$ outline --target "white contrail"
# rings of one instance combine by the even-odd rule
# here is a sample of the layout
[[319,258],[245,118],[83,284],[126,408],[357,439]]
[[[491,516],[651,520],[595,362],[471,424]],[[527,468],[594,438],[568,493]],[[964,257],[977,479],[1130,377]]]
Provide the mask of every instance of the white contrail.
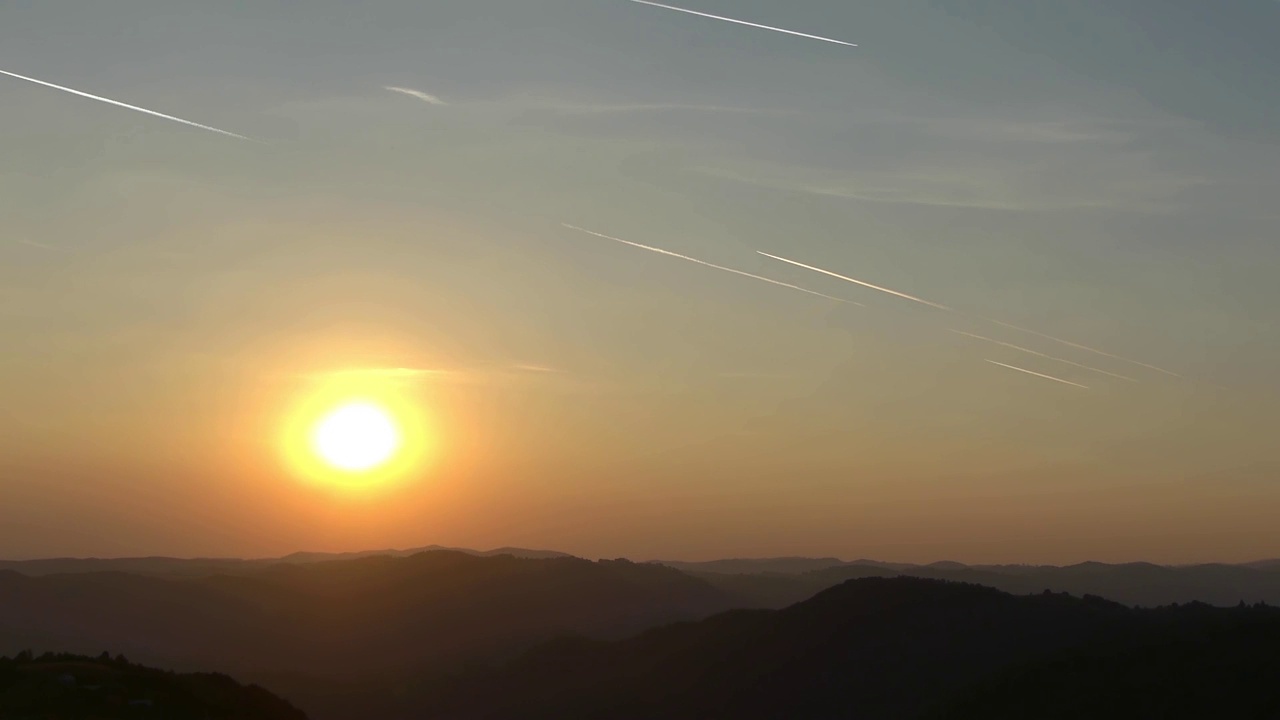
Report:
[[860,303],[828,295],[787,283],[739,270],[710,263],[699,259],[621,239],[565,223],[561,223],[564,227],[598,237],[621,243],[660,254],[685,260],[716,269],[802,292],[847,304],[862,306]]
[[1083,385],[1048,375],[1021,368],[987,359],[988,362],[1010,369],[1047,379],[1085,389],[1090,389]]
[[1137,382],[1135,379],[1065,359],[1053,356],[1030,349],[968,332],[952,329],[951,332],[992,343],[1030,354],[1078,367],[1095,372],[1132,382]]
[[773,259],[834,277],[863,286],[930,306],[936,308],[950,311],[952,308],[893,290],[875,285],[819,268],[760,251],[756,251],[760,254]]
[[83,97],[151,115],[238,139],[257,142],[248,137],[162,113],[65,87],[28,77],[1,70],[1,74]]
[[964,313],[953,308],[872,284],[816,267],[759,251],[761,255],[824,274],[940,309],[955,312],[1012,329],[1031,334],[1066,345],[1161,372],[1181,379],[1182,376],[1169,370],[1066,340],[983,316]]
[[436,96],[415,89],[393,86],[385,86],[384,89],[390,91],[407,95],[424,101],[434,105],[444,106],[448,104]]
[[685,13],[702,17],[709,18],[766,30],[852,47],[857,47],[856,44],[834,39],[784,29],[706,13],[672,6],[644,0],[630,0],[633,2]]
[[1048,339],[1065,345],[1095,353],[1100,355],[1127,362],[1150,369],[1175,377],[1182,378],[1182,375],[1166,369],[1106,352],[1098,349],[1075,343],[1032,330],[989,318],[981,318],[1002,326]]

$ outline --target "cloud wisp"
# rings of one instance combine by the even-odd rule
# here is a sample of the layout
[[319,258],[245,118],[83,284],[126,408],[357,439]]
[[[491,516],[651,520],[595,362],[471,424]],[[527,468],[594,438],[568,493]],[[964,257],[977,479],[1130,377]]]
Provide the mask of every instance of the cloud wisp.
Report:
[[449,104],[436,96],[414,89],[395,86],[384,86],[384,89],[393,92],[402,94],[413,97],[433,105],[442,106],[446,106]]
[[418,380],[430,378],[439,378],[455,374],[452,371],[426,368],[398,367],[366,367],[364,368],[347,368],[310,374],[309,377],[320,379],[353,378],[362,378],[392,380]]
[[581,103],[545,101],[529,104],[529,109],[545,111],[563,115],[596,115],[642,113],[685,112],[733,114],[748,115],[781,114],[795,114],[795,111],[705,104],[679,103],[618,103],[614,104],[600,103]]
[[756,251],[761,255],[873,289],[945,311],[954,312],[1015,330],[1031,334],[1072,347],[1158,371],[1179,378],[1183,377],[1175,372],[1149,364],[1069,341],[1046,334],[983,316],[962,312],[953,308],[890,289],[875,285],[830,271],[760,251]]
[[952,329],[950,332],[1017,350],[1026,353],[1055,361],[1131,382],[1137,382],[1135,379],[1122,375],[1043,353],[1027,348],[968,332]]
[[706,18],[714,19],[755,28],[777,32],[799,37],[851,47],[858,47],[855,44],[835,39],[755,23],[673,6],[644,0],[629,0],[632,2],[689,14]]
[[1061,383],[1085,389],[1089,389],[1087,386],[1045,374],[1040,373],[988,359],[987,362],[1009,369]]
[[681,259],[712,268],[802,292],[808,294],[847,304],[861,306],[863,304],[841,298],[824,294],[798,286],[747,272],[711,263],[695,258],[654,247],[640,244],[589,230],[562,222],[563,227],[605,239],[628,245],[652,252]]
[[63,248],[59,247],[31,240],[26,238],[17,240],[18,244],[26,246],[54,252],[68,252]]
[[0,74],[101,102],[132,110],[234,138],[254,142],[260,142],[249,137],[159,112],[73,89],[6,71],[0,69]]
[[533,364],[512,364],[512,369],[523,372],[538,373],[557,373],[561,371],[548,366]]

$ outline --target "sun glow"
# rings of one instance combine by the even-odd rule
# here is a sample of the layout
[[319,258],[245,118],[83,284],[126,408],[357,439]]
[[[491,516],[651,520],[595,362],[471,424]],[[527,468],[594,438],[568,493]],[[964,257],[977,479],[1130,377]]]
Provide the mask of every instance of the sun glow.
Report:
[[309,483],[338,490],[363,492],[381,490],[421,477],[436,453],[436,434],[430,428],[418,393],[404,384],[353,374],[336,374],[319,380],[307,392],[285,420],[283,449],[286,462],[292,474]]
[[321,419],[312,435],[315,452],[326,462],[338,469],[354,472],[366,471],[383,464],[398,450],[401,442],[400,433],[394,422],[386,412],[378,406],[367,403],[354,403],[339,407]]

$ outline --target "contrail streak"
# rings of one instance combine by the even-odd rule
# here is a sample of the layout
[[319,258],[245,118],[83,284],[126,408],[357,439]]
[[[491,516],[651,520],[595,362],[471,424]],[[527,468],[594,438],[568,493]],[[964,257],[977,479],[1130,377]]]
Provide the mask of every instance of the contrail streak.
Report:
[[857,45],[843,41],[789,30],[706,13],[672,6],[646,0],[630,0],[633,2],[685,13],[702,17],[714,19],[761,29],[773,31],[795,36],[827,42],[852,47],[857,47]]
[[834,277],[863,286],[940,309],[950,311],[952,308],[925,300],[917,297],[875,285],[819,268],[760,251],[756,251],[760,254],[770,258]]
[[1020,346],[971,333],[952,329],[951,332],[992,343],[1030,354],[1078,367],[1095,372],[1132,382],[1137,382],[1135,379],[1065,359],[1056,357]]
[[763,252],[757,251],[761,255],[877,290],[943,310],[955,312],[1022,332],[1031,334],[1069,346],[1140,366],[1176,377],[1184,377],[1169,370],[1066,340],[983,316],[965,313],[946,306],[886,288],[878,286],[826,270]]
[[1085,389],[1090,389],[1086,386],[1065,380],[1048,375],[1021,368],[987,359],[988,362],[1010,369],[1047,379]]
[[1100,355],[1127,362],[1150,369],[1175,377],[1182,378],[1183,376],[1169,370],[1145,363],[1109,353],[1098,349],[1075,343],[1011,324],[988,318],[982,318],[994,323],[1011,329],[1045,338],[1065,345],[1095,353]]
[[424,101],[432,105],[444,106],[448,104],[436,96],[415,89],[393,86],[385,86],[384,89],[390,91],[407,95]]
[[621,239],[565,223],[561,223],[563,227],[653,252],[685,260],[716,269],[783,287],[847,304],[862,306],[860,303],[828,295],[787,283],[735,269],[713,264],[699,259]]
[[1,74],[83,97],[121,107],[217,133],[238,139],[256,142],[252,138],[165,114],[106,98],[9,72],[0,70]]

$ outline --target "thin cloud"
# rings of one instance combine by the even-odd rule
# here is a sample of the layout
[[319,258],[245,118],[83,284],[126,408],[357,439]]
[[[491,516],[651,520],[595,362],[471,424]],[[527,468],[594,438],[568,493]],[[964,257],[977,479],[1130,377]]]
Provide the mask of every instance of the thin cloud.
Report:
[[308,376],[315,378],[358,377],[411,380],[445,376],[452,374],[450,371],[426,368],[392,367],[354,368],[315,373]]
[[1077,367],[1105,375],[1132,382],[1137,382],[1135,379],[1065,359],[1053,356],[1020,346],[971,333],[952,329],[951,332],[1017,350],[1023,352]]
[[979,315],[964,313],[949,307],[890,289],[878,286],[843,275],[760,251],[756,252],[767,257],[877,290],[946,311],[954,312],[1005,327],[1034,335],[1066,345],[1161,372],[1181,379],[1182,376],[1172,371],[1077,343],[1072,342],[1046,334]]
[[720,377],[732,379],[759,380],[776,380],[791,379],[792,376],[783,374],[757,372],[741,371],[739,372],[723,372],[719,374]]
[[385,86],[384,89],[393,92],[399,93],[413,97],[433,105],[442,106],[446,106],[449,104],[435,96],[415,89],[393,86]]
[[669,251],[636,243],[571,225],[566,223],[561,223],[564,227],[601,238],[610,240],[660,254],[669,256],[760,281],[843,303],[861,306],[863,304],[828,295],[787,283],[739,270],[718,265],[694,258]]
[[760,255],[834,277],[866,287],[939,309],[951,311],[951,308],[904,293],[879,286],[826,270],[788,259],[761,251],[757,251]]
[[755,23],[672,6],[644,0],[630,0],[632,2],[689,14],[693,15],[781,33],[851,47],[857,47],[856,44],[830,38]]
[[534,108],[564,114],[576,114],[587,115],[656,112],[672,112],[676,111],[731,114],[793,114],[795,111],[782,111],[754,108],[729,106],[671,103],[638,103],[592,104],[559,103],[549,102],[531,106]]
[[513,369],[527,372],[540,373],[556,373],[561,372],[552,367],[530,364],[517,364],[512,366]]
[[1087,351],[1147,368],[1175,377],[1182,378],[1183,376],[1175,372],[1156,366],[1109,353],[1101,350],[1062,339],[1000,321],[987,318],[981,318],[999,325],[1015,330],[1031,334],[1069,346]]
[[56,252],[67,252],[66,249],[31,240],[24,238],[17,240],[18,244],[19,244],[44,250]]
[[1085,389],[1089,389],[1088,386],[1076,383],[1052,376],[1036,372],[1026,369],[1002,363],[989,359],[986,361],[1008,369],[1014,370],[1042,378]]
[[[790,167],[767,163],[734,163],[735,167],[691,166],[686,171],[731,182],[781,191],[869,203],[1026,213],[1074,210],[1117,210],[1157,214],[1167,213],[1177,206],[1174,201],[1186,192],[1212,183],[1208,178],[1164,171],[1153,167],[1148,154],[1118,150],[1070,152],[1067,142],[1055,147],[1047,142],[1041,144],[1060,158],[1047,157],[1044,163],[1011,162],[993,154],[991,166],[962,166],[934,163],[904,164],[894,169],[842,171],[818,168]],[[1105,167],[1106,171],[1090,173],[1089,168]],[[1054,188],[1051,193],[1036,188]]]
[[202,129],[237,139],[255,142],[259,142],[245,136],[151,110],[95,95],[9,72],[0,70],[0,74],[101,102],[117,106]]

